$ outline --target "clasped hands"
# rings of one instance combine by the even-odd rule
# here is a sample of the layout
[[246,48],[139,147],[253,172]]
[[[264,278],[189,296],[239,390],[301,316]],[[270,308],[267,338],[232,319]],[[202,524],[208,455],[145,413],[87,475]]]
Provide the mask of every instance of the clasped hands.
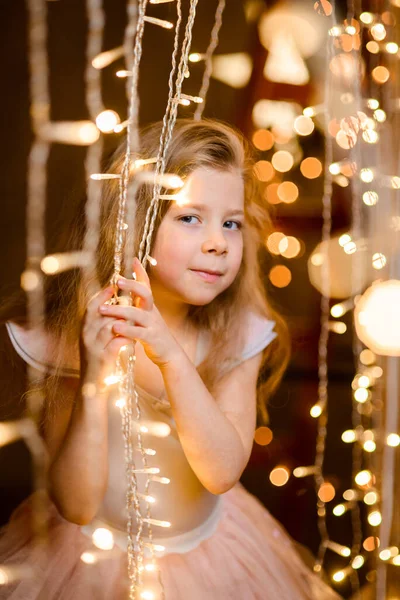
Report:
[[106,303],[114,295],[114,288],[110,286],[96,294],[88,304],[82,334],[83,342],[87,352],[99,362],[99,377],[103,376],[109,371],[109,367],[114,364],[122,347],[136,341],[140,342],[148,358],[160,368],[167,364],[182,352],[182,348],[170,330],[154,303],[149,277],[139,260],[135,258],[133,264],[133,268],[136,278],[132,280],[120,277],[117,282],[118,287],[125,292],[131,294],[133,299],[133,306]]

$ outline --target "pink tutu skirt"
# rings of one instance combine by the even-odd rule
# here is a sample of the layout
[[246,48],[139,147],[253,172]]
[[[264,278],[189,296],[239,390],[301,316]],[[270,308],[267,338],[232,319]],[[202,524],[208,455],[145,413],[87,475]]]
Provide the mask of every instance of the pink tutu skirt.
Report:
[[[222,516],[215,533],[186,554],[168,554],[158,559],[166,600],[337,600],[341,598],[303,563],[288,535],[256,498],[238,484],[223,496]],[[102,558],[93,564],[87,564],[80,558],[84,552],[93,552],[94,547],[90,538],[83,534],[80,527],[63,519],[54,506],[50,504],[49,541],[44,549],[34,545],[30,528],[32,509],[32,496],[16,509],[7,525],[0,532],[0,565],[6,573],[16,573],[23,566],[31,568],[25,576],[0,586],[0,600],[128,600],[126,553],[117,546],[108,551],[98,551]]]

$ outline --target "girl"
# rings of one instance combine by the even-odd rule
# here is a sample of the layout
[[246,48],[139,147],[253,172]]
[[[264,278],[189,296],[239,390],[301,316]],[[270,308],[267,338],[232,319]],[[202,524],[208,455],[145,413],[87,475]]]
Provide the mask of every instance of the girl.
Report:
[[[166,172],[178,174],[185,182],[179,201],[162,201],[155,226],[151,255],[158,262],[146,271],[136,258],[131,261],[136,279],[119,278],[118,287],[135,298],[134,306],[107,304],[115,291],[108,284],[113,271],[114,236],[118,204],[118,185],[109,184],[104,193],[97,271],[102,290],[90,300],[81,281],[73,272],[50,281],[45,339],[25,327],[17,308],[5,315],[12,352],[47,375],[45,389],[46,399],[42,430],[49,454],[48,492],[51,499],[49,549],[36,551],[29,531],[32,497],[16,509],[0,541],[0,562],[9,567],[22,562],[35,567],[33,574],[2,588],[0,598],[66,600],[127,598],[125,483],[124,449],[115,392],[102,384],[123,346],[136,341],[135,379],[144,419],[167,422],[172,431],[167,438],[148,437],[157,455],[148,457],[148,466],[157,466],[171,484],[150,483],[157,501],[151,517],[172,522],[170,528],[153,532],[153,541],[166,547],[163,556],[158,559],[166,600],[290,600],[333,599],[338,597],[303,564],[287,535],[258,501],[237,483],[250,455],[256,419],[256,405],[265,417],[265,400],[280,380],[287,361],[286,331],[280,317],[268,305],[258,259],[271,223],[253,178],[253,167],[246,144],[231,127],[212,121],[177,121],[167,156]],[[161,129],[160,123],[142,132],[141,154],[144,159],[156,156]],[[135,240],[140,241],[152,190],[142,185],[137,203]],[[101,527],[113,532],[115,544],[112,550],[93,552],[92,534]],[[96,365],[97,392],[86,394],[83,384],[87,360]],[[78,214],[73,231],[72,245],[76,248],[82,243],[84,215]],[[124,148],[119,150],[109,172],[121,172]]]

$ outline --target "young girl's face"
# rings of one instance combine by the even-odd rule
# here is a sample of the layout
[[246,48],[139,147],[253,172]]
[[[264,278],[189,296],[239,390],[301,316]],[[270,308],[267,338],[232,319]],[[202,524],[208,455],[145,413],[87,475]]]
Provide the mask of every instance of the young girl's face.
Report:
[[[156,300],[174,301],[198,306],[207,304],[232,284],[240,268],[243,252],[244,200],[244,187],[241,175],[235,170],[220,171],[201,167],[190,174],[180,195],[179,204],[173,201],[158,230],[152,254],[157,261],[157,266],[151,267],[149,274],[154,295]],[[215,275],[206,272],[218,272]]]

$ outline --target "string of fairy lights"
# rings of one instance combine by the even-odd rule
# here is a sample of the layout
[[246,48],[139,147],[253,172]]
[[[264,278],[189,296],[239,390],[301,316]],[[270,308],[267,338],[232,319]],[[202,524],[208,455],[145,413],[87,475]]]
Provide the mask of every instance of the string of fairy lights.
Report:
[[[325,176],[322,241],[309,258],[310,279],[322,293],[318,401],[310,410],[311,416],[319,420],[315,464],[294,469],[294,477],[314,477],[317,490],[317,507],[321,541],[315,570],[321,573],[327,549],[348,562],[330,575],[338,587],[348,580],[357,591],[359,568],[364,568],[369,583],[376,586],[378,600],[386,598],[388,566],[400,567],[399,540],[394,535],[393,485],[397,448],[400,444],[397,409],[399,334],[395,319],[389,320],[393,305],[399,301],[399,268],[391,247],[398,248],[400,227],[399,181],[395,164],[382,169],[389,133],[388,123],[398,107],[393,105],[388,90],[396,70],[399,50],[395,24],[400,3],[392,0],[390,9],[380,13],[366,12],[349,2],[346,20],[327,26],[329,44],[327,90],[325,104],[305,107],[300,115],[295,105],[284,107],[288,111],[279,128],[264,120],[277,108],[271,100],[259,100],[253,108],[254,144],[261,151],[273,150],[271,160],[258,160],[255,173],[265,185],[265,200],[272,205],[293,204],[301,195],[296,184],[287,178],[293,167],[299,165],[301,176],[310,181],[323,175],[322,162],[314,156],[303,157],[299,144],[292,138],[309,136],[320,124],[321,114],[326,122]],[[71,122],[51,122],[46,47],[46,0],[29,0],[31,91],[31,114],[35,139],[31,150],[28,174],[27,265],[20,282],[27,294],[29,322],[39,327],[43,317],[43,276],[80,266],[89,289],[96,291],[98,284],[92,270],[98,238],[100,179],[119,179],[120,191],[114,274],[119,274],[124,263],[127,277],[128,257],[133,256],[134,204],[139,185],[154,184],[152,202],[140,248],[141,263],[156,265],[150,254],[155,215],[160,199],[174,199],[174,193],[160,195],[161,187],[174,191],[184,183],[165,171],[165,158],[179,105],[196,104],[194,118],[201,118],[211,73],[211,58],[217,42],[225,1],[219,0],[209,46],[205,54],[189,54],[197,1],[191,1],[183,42],[178,44],[182,16],[180,0],[175,0],[178,20],[174,23],[146,15],[146,0],[127,2],[127,25],[122,46],[102,52],[104,17],[101,0],[87,0],[88,28],[86,82],[86,100],[91,120]],[[145,461],[156,453],[146,441],[148,435],[169,435],[165,424],[143,422],[134,381],[134,352],[127,352],[127,371],[118,363],[115,376],[105,383],[118,386],[119,396],[116,404],[121,412],[128,485],[128,555],[131,598],[156,599],[153,578],[147,586],[142,576],[157,573],[160,597],[163,593],[155,552],[162,552],[162,547],[152,542],[152,526],[168,527],[170,522],[151,519],[151,506],[156,498],[149,488],[153,482],[168,484],[168,480]],[[324,522],[337,490],[323,473],[328,390],[327,367],[327,344],[330,333],[345,334],[348,325],[339,319],[354,310],[355,334],[353,348],[356,372],[352,384],[352,427],[342,432],[342,442],[353,444],[352,484],[332,510],[334,517],[351,514],[353,540],[350,548],[330,539]],[[82,252],[45,256],[44,220],[47,159],[51,142],[88,146],[86,169],[88,176],[87,222],[91,225]],[[167,106],[158,156],[145,161],[138,159],[137,114],[139,103],[137,89],[144,23],[175,31]],[[23,436],[34,456],[37,489],[44,488],[45,453],[34,423],[44,398],[31,394],[30,418],[1,426],[1,445]],[[126,69],[115,74],[127,80],[128,114],[125,121],[102,104],[100,71],[124,55]],[[330,197],[332,185],[350,189],[352,200],[352,231],[331,237]],[[101,174],[102,134],[127,131],[127,156],[121,173]],[[277,230],[266,240],[270,253],[290,260],[305,253],[303,241]],[[189,61],[193,63],[205,60],[203,80],[198,97],[183,93],[182,86],[189,73]],[[339,255],[351,275],[351,284],[335,296],[332,291],[336,283],[328,268]],[[273,266],[267,276],[275,287],[283,288],[290,284],[292,273],[286,263]],[[103,551],[113,547],[112,531],[95,530],[92,544]],[[270,473],[271,482],[279,486],[287,482],[291,471],[281,464]],[[315,9],[322,20],[335,19],[333,2],[315,2]],[[265,426],[256,431],[255,442],[269,444],[274,434]],[[0,568],[0,584],[22,576],[22,571]],[[45,506],[38,506],[35,512],[37,532],[44,531]],[[84,552],[82,562],[95,563],[96,553]],[[144,475],[144,492],[139,491],[135,473]],[[363,75],[370,85],[363,98],[360,84]],[[366,523],[360,521],[360,505],[367,509]],[[89,394],[95,391],[89,379],[84,391]],[[134,184],[129,184],[129,174],[135,170]],[[135,465],[134,458],[138,453],[143,465]],[[331,307],[330,297],[342,299]],[[166,0],[150,0],[150,4],[160,4]]]
[[[20,283],[31,299],[31,324],[41,324],[44,312],[43,275],[52,275],[73,267],[81,267],[86,291],[92,295],[100,288],[94,267],[99,235],[101,189],[97,182],[106,179],[119,179],[120,190],[113,277],[113,284],[121,272],[125,253],[125,276],[131,276],[128,264],[134,252],[134,235],[126,235],[129,228],[134,232],[135,200],[139,185],[150,184],[154,186],[152,209],[157,211],[161,188],[175,190],[184,184],[176,175],[165,173],[165,159],[177,115],[177,105],[204,104],[209,85],[211,56],[217,44],[225,2],[219,1],[207,57],[201,97],[184,94],[182,90],[183,79],[189,75],[188,60],[196,11],[197,0],[191,0],[184,36],[179,46],[179,38],[182,19],[181,0],[175,0],[177,11],[167,107],[158,157],[139,160],[138,105],[138,82],[144,24],[148,23],[167,29],[174,29],[173,23],[145,15],[147,0],[127,2],[127,23],[122,46],[102,52],[105,17],[102,0],[87,0],[88,27],[85,71],[86,99],[90,121],[50,123],[50,96],[47,88],[48,72],[46,47],[47,31],[46,0],[30,0],[30,14],[31,114],[36,139],[32,147],[29,174],[28,225],[28,264]],[[127,366],[123,369],[123,360],[118,360],[115,374],[103,382],[110,386],[118,385],[119,397],[115,404],[121,411],[122,433],[124,437],[127,480],[128,538],[128,573],[130,581],[130,599],[164,598],[163,587],[154,552],[162,553],[165,547],[152,543],[152,526],[169,527],[171,523],[151,518],[151,506],[156,498],[148,492],[151,483],[169,484],[169,479],[160,475],[160,468],[147,466],[147,457],[156,455],[155,451],[143,443],[143,435],[165,437],[171,431],[166,423],[143,422],[134,374],[135,353],[134,348],[126,348]],[[45,256],[43,217],[46,203],[46,167],[50,143],[55,142],[89,146],[85,164],[88,182],[86,212],[87,230],[82,251]],[[102,99],[101,70],[123,56],[125,57],[126,70],[116,72],[118,77],[127,77],[128,118],[123,122],[115,111],[105,109]],[[2,426],[1,443],[8,443],[22,436],[26,438],[36,460],[35,471],[38,475],[38,488],[45,488],[44,450],[40,437],[29,418]],[[126,154],[121,174],[100,173],[103,148],[101,133],[121,132],[127,131]],[[92,535],[93,545],[102,551],[112,550],[114,543],[112,532],[105,528],[97,528]],[[0,583],[5,584],[16,578],[26,576],[28,571],[8,568],[0,571]],[[150,249],[154,225],[150,210],[140,248]],[[91,365],[83,389],[84,397],[96,394],[96,386],[91,379]],[[44,399],[31,395],[31,415],[35,419]],[[95,552],[85,551],[80,558],[84,563],[93,564],[99,559]],[[153,579],[147,589],[142,575],[157,573],[158,593]],[[44,507],[38,506],[35,515],[40,526],[46,521]],[[139,472],[145,476],[144,491],[140,492],[136,476]],[[148,252],[142,258],[142,263],[157,264]],[[142,467],[135,465],[135,451],[142,459]],[[130,302],[125,296],[115,297],[114,302]],[[160,4],[168,0],[150,0],[150,4]],[[145,560],[145,549],[150,552],[150,561]],[[129,179],[133,170],[136,174],[132,184]],[[155,171],[147,170],[154,163]]]
[[[327,532],[323,527],[316,569],[320,573],[326,548],[349,560],[346,566],[330,573],[335,585],[342,586],[348,579],[355,593],[359,587],[359,569],[364,568],[364,575],[380,600],[386,599],[388,567],[400,566],[398,531],[393,531],[396,511],[393,504],[395,473],[395,449],[400,443],[397,414],[399,366],[399,328],[394,324],[396,300],[399,296],[399,268],[395,249],[399,246],[400,208],[396,193],[400,180],[395,174],[397,165],[391,157],[399,154],[387,125],[397,113],[396,100],[399,92],[389,88],[396,79],[399,47],[397,43],[395,25],[400,4],[394,1],[391,8],[380,13],[362,12],[361,7],[350,2],[344,22],[328,26],[328,46],[333,49],[328,66],[328,79],[332,77],[335,85],[327,94],[325,103],[304,108],[303,115],[296,117],[292,110],[289,121],[297,135],[310,135],[321,117],[327,120],[326,151],[334,140],[333,153],[325,152],[325,193],[327,180],[342,188],[349,188],[352,204],[352,230],[334,237],[322,234],[322,241],[312,253],[308,262],[310,280],[322,295],[322,324],[330,311],[329,331],[339,334],[345,333],[348,325],[339,319],[354,310],[353,346],[355,373],[351,386],[352,408],[351,414],[352,426],[341,433],[342,442],[352,445],[352,485],[343,492],[343,501],[335,504],[331,513],[338,518],[350,512],[352,528],[352,545],[348,547],[326,538]],[[270,132],[262,119],[262,109],[274,109],[274,101],[259,100],[253,110],[253,122],[260,127],[253,135],[253,144],[263,152],[275,147],[271,161],[262,160],[257,163],[257,176],[266,183],[265,198],[271,204],[289,204],[297,200],[299,192],[293,181],[275,181],[301,161],[300,173],[307,178],[302,159],[292,142],[292,157],[287,156],[289,148],[278,148],[292,137],[274,124]],[[294,468],[295,477],[313,476],[316,480],[319,519],[329,510],[336,493],[335,485],[320,477],[325,445],[321,441],[326,434],[325,403],[320,396],[310,412],[319,422],[315,465]],[[268,238],[267,247],[272,254],[286,258],[289,236],[277,231]],[[290,470],[279,464],[269,475],[273,485],[283,485],[289,480]],[[291,274],[281,269],[278,278],[272,267],[268,276],[275,287],[285,287],[290,284]],[[328,21],[334,14],[333,3],[325,1],[313,4],[316,12]],[[263,446],[269,444],[274,436],[269,428],[261,427],[256,431],[255,441]],[[320,386],[325,390],[326,344],[320,341]],[[323,271],[328,263],[331,274],[330,293],[326,294]],[[315,178],[323,171],[317,159],[309,156]],[[325,295],[343,300],[335,304],[324,304]],[[301,256],[303,243],[299,240],[293,256]],[[330,215],[325,215],[323,228],[327,227]],[[366,522],[360,518],[367,508]]]

